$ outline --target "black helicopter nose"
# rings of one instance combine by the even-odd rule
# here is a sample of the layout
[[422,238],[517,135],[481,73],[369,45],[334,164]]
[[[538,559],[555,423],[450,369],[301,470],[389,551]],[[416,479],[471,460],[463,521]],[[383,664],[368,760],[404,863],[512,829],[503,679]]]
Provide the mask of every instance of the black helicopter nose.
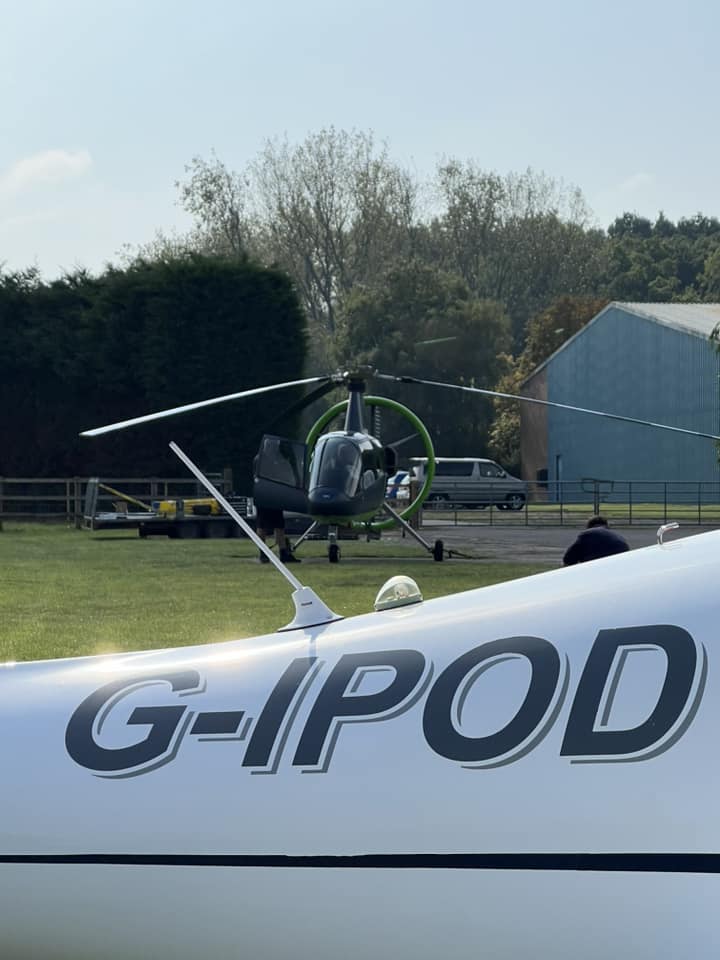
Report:
[[308,492],[308,506],[310,515],[327,516],[351,516],[354,512],[353,508],[354,504],[353,498],[342,492],[332,487],[316,487]]

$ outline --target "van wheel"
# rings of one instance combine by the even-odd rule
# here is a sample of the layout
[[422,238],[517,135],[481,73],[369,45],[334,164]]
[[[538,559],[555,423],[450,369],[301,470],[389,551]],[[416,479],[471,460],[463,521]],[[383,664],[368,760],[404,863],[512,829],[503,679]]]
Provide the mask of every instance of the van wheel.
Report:
[[506,509],[514,510],[515,511],[522,510],[525,504],[525,495],[516,493],[514,494],[508,495],[506,502]]
[[437,508],[443,505],[447,502],[447,495],[445,494],[435,493],[430,496],[426,502],[433,507]]

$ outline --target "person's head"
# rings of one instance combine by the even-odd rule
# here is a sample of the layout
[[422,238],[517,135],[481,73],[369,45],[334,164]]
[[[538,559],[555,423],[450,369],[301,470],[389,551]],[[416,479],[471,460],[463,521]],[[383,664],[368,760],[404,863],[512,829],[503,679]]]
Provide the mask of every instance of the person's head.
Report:
[[341,466],[346,467],[352,466],[356,460],[356,450],[352,445],[345,443],[339,447],[338,454],[338,462]]
[[608,527],[608,521],[604,516],[600,515],[593,515],[587,522],[586,527],[589,529],[595,527]]

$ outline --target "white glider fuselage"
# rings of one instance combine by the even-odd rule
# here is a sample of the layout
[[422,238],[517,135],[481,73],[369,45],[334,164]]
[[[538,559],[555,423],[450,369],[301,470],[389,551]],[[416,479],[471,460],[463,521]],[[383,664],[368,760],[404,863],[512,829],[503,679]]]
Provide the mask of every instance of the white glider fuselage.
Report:
[[495,586],[316,627],[226,643],[143,653],[6,666],[0,673],[3,774],[0,827],[0,956],[59,958],[290,958],[364,960],[371,956],[422,959],[526,956],[654,959],[712,955],[720,944],[716,916],[720,890],[720,762],[716,757],[720,710],[717,584],[720,580],[719,531]]

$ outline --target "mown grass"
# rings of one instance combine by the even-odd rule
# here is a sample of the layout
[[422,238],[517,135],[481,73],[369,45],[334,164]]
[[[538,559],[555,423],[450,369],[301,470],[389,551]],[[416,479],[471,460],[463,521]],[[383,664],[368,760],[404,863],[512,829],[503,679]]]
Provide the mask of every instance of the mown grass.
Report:
[[[258,564],[256,551],[247,540],[171,540],[159,537],[142,540],[133,532],[92,532],[54,525],[7,523],[0,533],[0,661],[40,659],[164,647],[224,640],[270,632],[287,623],[294,615],[289,586],[271,566]],[[376,592],[388,577],[403,572],[416,578],[426,599],[527,575],[546,568],[538,565],[454,560],[441,564],[432,562],[419,547],[385,537],[380,542],[343,542],[343,560],[337,566],[326,563],[326,543],[303,544],[304,563],[292,569],[303,583],[312,587],[333,610],[346,616],[371,611]]]

